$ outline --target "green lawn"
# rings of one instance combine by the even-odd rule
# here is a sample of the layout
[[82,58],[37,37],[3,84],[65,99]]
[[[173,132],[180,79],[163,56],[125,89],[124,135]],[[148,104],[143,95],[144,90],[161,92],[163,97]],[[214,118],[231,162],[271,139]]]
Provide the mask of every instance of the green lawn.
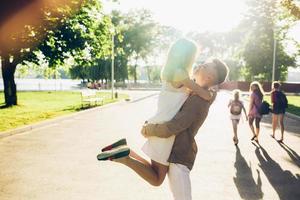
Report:
[[[300,96],[287,96],[288,101],[288,105],[287,112],[300,116]],[[270,103],[270,96],[266,96],[266,100]]]
[[[75,112],[82,110],[81,107],[81,93],[79,92],[52,91],[50,92],[18,92],[18,105],[13,107],[0,109],[0,131],[3,131],[30,124],[40,121]],[[111,99],[111,93],[100,93],[100,92],[96,94],[104,99],[104,104],[105,104],[117,101]],[[4,96],[3,92],[0,92],[0,105],[4,103]],[[119,94],[119,99],[128,98],[128,95]]]

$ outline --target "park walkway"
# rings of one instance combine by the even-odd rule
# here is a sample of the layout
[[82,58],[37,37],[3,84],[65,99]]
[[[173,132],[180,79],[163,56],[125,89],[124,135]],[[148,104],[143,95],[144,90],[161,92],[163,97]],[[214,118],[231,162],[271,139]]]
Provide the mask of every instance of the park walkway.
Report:
[[[139,153],[142,145],[145,140],[139,133],[142,123],[155,112],[156,95],[139,101],[119,103],[105,108],[98,108],[28,132],[0,139],[0,200],[51,200],[56,199],[77,200],[92,200],[96,199],[107,200],[166,200],[171,199],[167,179],[160,188],[153,187],[146,183],[132,171],[117,163],[109,162],[98,162],[96,157],[101,147],[125,136],[130,146]],[[199,151],[194,168],[191,173],[194,199],[219,200],[258,199],[275,200],[280,199],[295,200],[300,198],[300,125],[300,121],[288,119],[287,131],[284,145],[280,144],[270,137],[271,132],[269,120],[265,119],[262,127],[260,141],[260,148],[250,142],[251,134],[246,122],[242,122],[239,128],[239,144],[237,149],[233,144],[231,126],[228,116],[227,104],[229,99],[228,93],[220,92],[215,102],[212,106],[208,118],[196,137]]]

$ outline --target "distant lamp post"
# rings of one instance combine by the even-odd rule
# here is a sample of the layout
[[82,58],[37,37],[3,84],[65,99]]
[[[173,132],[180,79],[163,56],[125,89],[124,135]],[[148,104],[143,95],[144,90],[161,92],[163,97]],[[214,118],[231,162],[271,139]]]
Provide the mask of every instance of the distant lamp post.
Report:
[[114,39],[115,29],[112,25],[111,29],[112,39],[111,37],[112,41],[111,41],[112,43],[112,48],[111,63],[111,98],[114,99]]
[[276,81],[275,80],[276,66],[276,42],[277,44],[275,32],[276,27],[274,25],[273,32],[273,58],[272,73],[272,82]]
[[273,60],[272,75],[272,82],[276,81],[275,80],[275,73],[276,59],[276,40],[274,36],[273,52]]

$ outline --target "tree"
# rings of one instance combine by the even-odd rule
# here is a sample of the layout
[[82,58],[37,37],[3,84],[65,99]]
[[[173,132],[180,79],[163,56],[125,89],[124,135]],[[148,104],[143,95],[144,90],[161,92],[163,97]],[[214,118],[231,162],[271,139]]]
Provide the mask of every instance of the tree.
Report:
[[136,84],[137,78],[137,71],[138,61],[141,59],[145,59],[152,52],[155,45],[156,37],[158,33],[157,24],[153,21],[152,16],[150,12],[146,10],[140,10],[129,13],[127,18],[126,23],[128,27],[127,31],[125,31],[124,36],[124,40],[130,44],[126,47],[125,51],[129,52],[130,56],[134,60],[133,73],[134,81]]
[[228,32],[208,32],[210,31],[202,32],[192,32],[188,33],[188,37],[189,37],[196,41],[200,48],[200,53],[197,62],[200,63],[204,62],[208,59],[212,57],[216,57],[220,59],[224,60],[230,69],[229,80],[239,80],[240,78],[241,61],[238,55],[239,55],[242,34],[237,27]]
[[[285,78],[284,74],[286,74],[288,66],[295,66],[295,57],[287,54],[284,50],[283,45],[283,41],[285,38],[284,29],[279,28],[275,28],[276,24],[279,24],[279,19],[276,14],[278,11],[278,6],[275,0],[250,0],[248,4],[249,9],[245,17],[239,27],[244,31],[245,35],[244,39],[245,43],[241,55],[245,64],[244,68],[242,72],[247,81],[255,79],[260,80],[266,80],[271,81],[272,75],[270,72],[272,71],[274,43],[274,38],[276,37],[277,46],[276,53],[276,65],[277,67],[275,79],[279,79],[284,80]],[[288,27],[288,23],[284,25]]]
[[1,12],[0,29],[0,52],[2,65],[2,74],[4,85],[5,106],[17,105],[17,91],[14,79],[14,73],[15,73],[17,64],[21,62],[31,51],[31,49],[41,41],[45,35],[46,31],[54,28],[53,23],[47,23],[51,21],[45,20],[45,16],[51,15],[58,22],[60,18],[65,17],[77,10],[77,8],[81,6],[82,1],[72,1],[58,0],[54,2],[49,0],[42,1],[34,0],[25,1],[23,0],[11,1],[5,0],[1,2],[0,14]]
[[299,20],[300,18],[300,7],[296,5],[296,3],[292,0],[281,0],[281,2],[280,2],[282,6],[288,9],[289,13],[295,17],[295,18]]
[[[60,25],[54,31],[49,31],[44,41],[38,46],[29,61],[35,62],[38,61],[35,56],[37,52],[42,53],[49,64],[49,67],[55,68],[58,66],[64,65],[66,59],[72,57],[74,61],[74,64],[77,68],[82,65],[85,70],[89,70],[88,68],[94,66],[96,60],[110,56],[110,49],[111,45],[110,38],[110,19],[101,13],[102,9],[100,2],[96,0],[91,0],[84,4],[78,12],[71,17],[62,19]],[[90,73],[81,73],[81,79],[83,74],[87,75]],[[80,71],[76,70],[72,70],[71,73]],[[89,71],[93,71],[93,68]]]
[[157,25],[157,34],[154,40],[154,44],[155,46],[152,51],[147,58],[147,63],[146,70],[149,82],[156,82],[161,80],[160,77],[160,72],[163,66],[166,61],[168,51],[171,45],[178,39],[182,37],[183,37],[183,35],[182,31],[170,26],[161,25]]

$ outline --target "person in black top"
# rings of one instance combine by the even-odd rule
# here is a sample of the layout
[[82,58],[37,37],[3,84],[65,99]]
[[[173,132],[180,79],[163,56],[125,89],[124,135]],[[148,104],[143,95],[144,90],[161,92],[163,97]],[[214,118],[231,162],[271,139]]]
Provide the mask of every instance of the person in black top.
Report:
[[283,142],[284,137],[284,117],[285,111],[288,105],[288,102],[286,96],[281,90],[281,84],[278,82],[276,81],[272,83],[272,90],[271,94],[272,108],[272,124],[273,132],[272,137],[275,138],[275,133],[277,126],[278,122],[278,118],[279,118],[281,130],[281,139],[277,141],[282,142]]

